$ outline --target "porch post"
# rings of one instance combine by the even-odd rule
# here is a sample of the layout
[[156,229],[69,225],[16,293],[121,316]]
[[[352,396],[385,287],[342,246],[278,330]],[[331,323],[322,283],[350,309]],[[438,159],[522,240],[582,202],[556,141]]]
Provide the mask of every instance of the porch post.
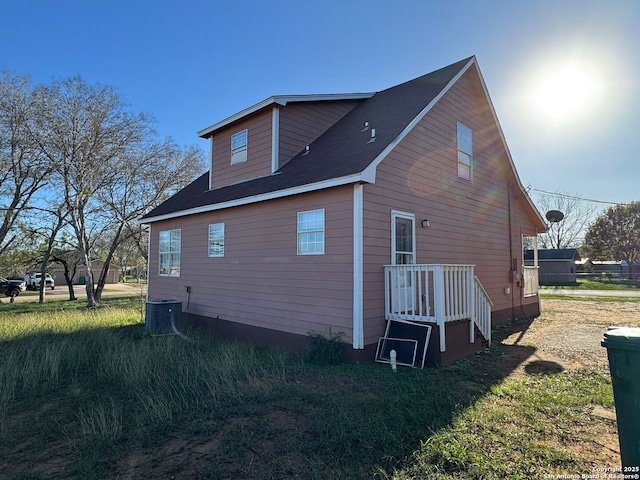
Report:
[[477,317],[476,293],[475,276],[474,267],[470,267],[467,271],[468,297],[468,306],[470,314],[470,327],[469,342],[473,344],[475,341],[475,324]]
[[442,265],[437,265],[434,271],[434,312],[439,329],[440,351],[443,352],[446,350],[445,334],[445,317],[444,306],[445,302],[444,281],[444,274]]

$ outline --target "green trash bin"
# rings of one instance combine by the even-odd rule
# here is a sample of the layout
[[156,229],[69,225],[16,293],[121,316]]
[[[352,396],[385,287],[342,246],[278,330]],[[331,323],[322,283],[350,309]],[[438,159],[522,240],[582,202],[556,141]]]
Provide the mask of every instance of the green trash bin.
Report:
[[640,467],[640,328],[620,327],[610,327],[604,335],[601,344],[607,350],[612,381],[622,464],[623,468]]

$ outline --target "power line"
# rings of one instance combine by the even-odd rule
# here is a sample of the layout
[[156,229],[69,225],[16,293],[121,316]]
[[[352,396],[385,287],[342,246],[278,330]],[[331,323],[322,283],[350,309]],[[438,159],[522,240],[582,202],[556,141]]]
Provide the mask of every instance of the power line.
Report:
[[563,198],[573,199],[578,200],[604,204],[613,205],[629,205],[628,203],[614,202],[585,198],[556,192],[551,192],[538,189],[530,187],[529,190],[532,191]]

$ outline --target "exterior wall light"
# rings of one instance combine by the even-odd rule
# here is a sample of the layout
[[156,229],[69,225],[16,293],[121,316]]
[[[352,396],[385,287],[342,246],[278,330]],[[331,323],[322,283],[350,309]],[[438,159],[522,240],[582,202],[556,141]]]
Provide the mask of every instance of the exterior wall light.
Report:
[[424,228],[429,227],[430,225],[430,221],[427,219],[423,219],[421,222],[421,226]]

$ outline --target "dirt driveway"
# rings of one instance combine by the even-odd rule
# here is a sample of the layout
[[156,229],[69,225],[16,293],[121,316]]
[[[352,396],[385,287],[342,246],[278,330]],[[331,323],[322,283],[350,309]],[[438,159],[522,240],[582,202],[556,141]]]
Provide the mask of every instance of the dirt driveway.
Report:
[[[119,283],[115,284],[106,284],[103,293],[103,297],[127,295],[140,295],[144,296],[146,291],[146,285],[139,286],[125,283]],[[54,290],[47,289],[45,292],[45,299],[66,300],[70,297],[67,285],[56,286]],[[38,302],[38,292],[25,292],[15,298],[14,302]],[[86,298],[86,287],[83,285],[74,285],[74,293],[77,299],[82,299]],[[5,297],[1,297],[0,303],[9,303],[9,299]]]
[[[584,300],[578,299],[572,300],[542,299],[542,315],[530,323],[524,323],[522,330],[508,326],[494,330],[495,343],[500,342],[505,353],[499,364],[507,375],[558,374],[563,371],[588,367],[608,370],[607,350],[599,344],[608,327],[614,325],[621,326],[640,327],[640,303]],[[617,433],[615,409],[594,406],[584,419],[592,441],[568,443],[563,448],[574,451],[578,456],[589,459],[597,466],[605,465],[620,466],[620,453]]]
[[[607,350],[599,344],[605,331],[611,325],[640,327],[640,302],[613,302],[607,301],[542,299],[542,315],[532,322],[527,329],[511,334],[501,341],[505,345],[533,346],[536,350],[532,357],[525,359],[520,368],[525,368],[532,362],[554,362],[564,369],[579,368],[583,366],[595,366],[608,367]],[[497,335],[500,340],[500,332],[498,328]]]

